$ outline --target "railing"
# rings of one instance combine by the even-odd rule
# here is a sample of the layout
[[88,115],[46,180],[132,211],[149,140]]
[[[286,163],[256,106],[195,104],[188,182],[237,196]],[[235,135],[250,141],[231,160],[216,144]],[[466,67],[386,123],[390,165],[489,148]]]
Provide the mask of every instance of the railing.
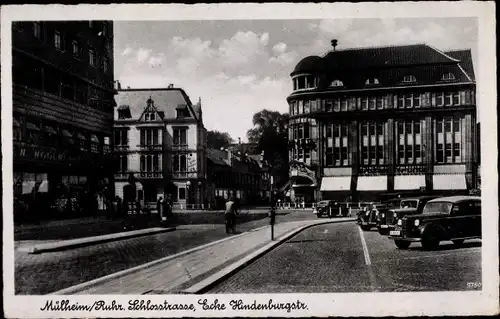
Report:
[[114,151],[117,152],[121,151],[125,151],[129,150],[129,146],[127,145],[115,145],[114,147]]
[[139,144],[141,145],[138,145],[141,150],[145,150],[143,149],[150,150],[162,150],[163,146],[162,144],[149,145],[143,144]]
[[169,146],[169,149],[174,150],[188,150],[189,147],[188,144],[174,144]]
[[144,178],[161,178],[163,177],[163,173],[161,172],[145,172],[143,171],[139,173],[139,177]]
[[129,175],[129,173],[127,172],[119,172],[114,174],[115,180],[120,180],[127,179]]
[[198,172],[196,171],[192,172],[173,172],[171,173],[172,177],[177,178],[197,178],[198,176]]

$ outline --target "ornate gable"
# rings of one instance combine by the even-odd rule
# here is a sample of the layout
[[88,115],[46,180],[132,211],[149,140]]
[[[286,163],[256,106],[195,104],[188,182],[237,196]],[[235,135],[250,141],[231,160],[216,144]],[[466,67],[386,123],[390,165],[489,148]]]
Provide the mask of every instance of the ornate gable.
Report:
[[163,112],[159,112],[157,108],[155,107],[154,102],[150,96],[146,102],[146,106],[143,111],[139,119],[140,122],[152,122],[159,121],[163,119]]

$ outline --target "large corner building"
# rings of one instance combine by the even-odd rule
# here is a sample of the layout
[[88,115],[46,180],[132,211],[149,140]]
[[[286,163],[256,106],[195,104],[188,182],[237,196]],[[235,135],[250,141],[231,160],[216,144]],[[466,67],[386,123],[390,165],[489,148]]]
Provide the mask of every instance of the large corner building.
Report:
[[392,193],[419,192],[444,194],[455,193],[466,193],[470,190],[476,188],[477,178],[478,145],[476,123],[475,79],[470,49],[445,52],[425,44],[335,50],[336,40],[333,40],[333,50],[322,56],[309,56],[299,62],[291,74],[293,91],[287,99],[290,111],[289,133],[291,198],[308,201],[327,199],[358,201],[376,199],[382,194]]
[[69,217],[84,214],[95,214],[99,204],[94,205],[97,194],[113,188],[113,159],[111,155],[114,102],[113,51],[113,21],[33,21],[28,22],[13,22],[12,27],[13,130],[14,210],[14,218],[37,220],[56,216]]

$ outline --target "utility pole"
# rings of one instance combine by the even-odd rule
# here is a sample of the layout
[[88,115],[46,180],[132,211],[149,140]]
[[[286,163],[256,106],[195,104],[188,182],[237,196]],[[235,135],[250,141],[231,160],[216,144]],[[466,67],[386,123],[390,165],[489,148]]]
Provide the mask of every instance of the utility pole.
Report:
[[268,162],[264,160],[264,152],[263,150],[261,154],[262,156],[263,163],[265,163],[267,168],[268,172],[266,172],[267,176],[267,178],[269,181],[269,201],[270,209],[269,214],[271,229],[271,239],[273,242],[274,238],[274,228],[276,212],[275,211],[275,201],[273,187],[274,183],[274,179],[272,173],[272,167]]

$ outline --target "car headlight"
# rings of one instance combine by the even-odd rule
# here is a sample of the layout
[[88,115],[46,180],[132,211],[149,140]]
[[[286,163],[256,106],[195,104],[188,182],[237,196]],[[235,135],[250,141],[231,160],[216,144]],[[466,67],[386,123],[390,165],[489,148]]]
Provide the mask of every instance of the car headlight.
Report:
[[398,217],[396,212],[395,214],[394,212],[394,218],[397,218]]
[[367,216],[371,213],[369,211],[366,211],[365,215]]
[[418,227],[420,224],[420,222],[417,218],[414,222],[414,225]]
[[399,219],[397,223],[399,226],[402,226],[402,219]]
[[381,215],[381,218],[384,218],[385,216],[385,214],[383,212]]

